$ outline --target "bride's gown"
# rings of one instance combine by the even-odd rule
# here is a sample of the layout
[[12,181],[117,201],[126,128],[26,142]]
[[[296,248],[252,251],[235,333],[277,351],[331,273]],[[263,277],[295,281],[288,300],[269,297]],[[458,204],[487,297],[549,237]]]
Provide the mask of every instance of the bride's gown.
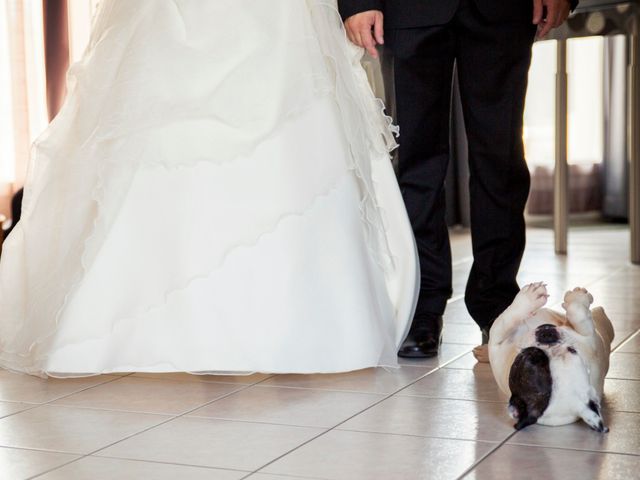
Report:
[[388,155],[393,142],[389,126],[359,64],[360,52],[347,42],[333,0],[104,0],[96,18],[92,38],[83,60],[71,68],[68,99],[61,113],[36,144],[26,185],[22,219],[5,243],[0,268],[0,366],[39,375],[81,375],[120,371],[258,372],[333,372],[396,364],[396,352],[412,317],[417,281],[417,266],[413,238]]

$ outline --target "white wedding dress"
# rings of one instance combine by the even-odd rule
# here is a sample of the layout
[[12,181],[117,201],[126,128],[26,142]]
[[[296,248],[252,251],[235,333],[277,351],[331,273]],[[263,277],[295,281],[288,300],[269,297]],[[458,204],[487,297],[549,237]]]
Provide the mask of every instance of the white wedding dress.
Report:
[[96,17],[91,41],[82,61],[70,69],[68,102],[36,145],[25,188],[22,219],[5,242],[0,267],[0,366],[37,375],[76,376],[125,371],[217,373],[282,372],[335,372],[396,364],[396,351],[411,322],[417,286],[417,266],[414,241],[388,155],[394,143],[390,127],[360,65],[361,52],[348,43],[333,0],[104,0]]

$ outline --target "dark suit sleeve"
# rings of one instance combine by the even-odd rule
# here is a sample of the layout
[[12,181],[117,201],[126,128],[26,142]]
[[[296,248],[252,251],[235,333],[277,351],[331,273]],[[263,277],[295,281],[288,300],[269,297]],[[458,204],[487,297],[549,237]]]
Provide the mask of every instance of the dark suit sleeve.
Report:
[[571,0],[571,11],[575,10],[575,9],[578,5],[579,4],[579,0]]
[[378,10],[383,11],[385,0],[338,0],[338,6],[341,16],[345,20],[351,16],[358,13],[370,10]]

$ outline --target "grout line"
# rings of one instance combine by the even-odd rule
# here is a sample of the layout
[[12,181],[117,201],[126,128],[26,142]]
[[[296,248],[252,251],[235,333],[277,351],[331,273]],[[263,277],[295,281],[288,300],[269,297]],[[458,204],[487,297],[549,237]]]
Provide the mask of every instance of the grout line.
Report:
[[514,431],[507,436],[503,441],[498,443],[495,447],[491,449],[477,460],[460,475],[456,480],[461,480],[475,469],[476,467],[493,454],[508,441],[518,432],[514,430]]
[[618,352],[619,349],[631,341],[634,337],[639,336],[640,336],[640,329],[630,334],[617,346],[613,349],[611,353],[635,353],[633,352]]
[[[471,402],[481,404],[504,404],[508,401],[507,399],[497,400],[487,400],[464,398],[459,398],[440,396],[429,396],[425,394],[413,393],[396,393],[399,397],[406,398],[419,398],[427,400],[444,400],[448,401]],[[467,371],[472,372],[472,369]]]
[[[86,458],[117,460],[143,463],[147,463],[195,468],[218,471],[228,471],[242,473],[251,473],[247,470],[237,469],[233,468],[215,467],[206,466],[173,462],[165,461],[153,461],[141,459],[127,458],[112,456],[101,456],[85,455],[80,459],[74,460],[77,461]],[[47,472],[36,475],[40,476]],[[53,470],[63,467],[59,466]],[[35,476],[30,478],[36,478]]]
[[[631,453],[610,451],[575,449],[571,448],[546,445],[538,445],[515,443],[507,444],[513,446],[529,448],[534,448],[552,450],[556,450],[587,453],[600,454],[621,455],[640,458],[639,455]],[[506,444],[518,431],[514,431],[502,442],[479,459],[461,475],[459,476],[457,480],[461,480],[468,475],[484,461],[490,456],[497,452],[497,450]]]
[[18,446],[0,445],[0,449],[9,449],[13,450],[37,452],[57,454],[69,456],[79,456],[83,454],[54,450],[47,449],[41,448],[36,448],[30,447]]
[[78,390],[72,392],[55,398],[41,404],[42,405],[49,405],[57,401],[68,397],[88,390],[117,381],[124,377],[119,376],[115,376],[113,379],[109,379],[103,382],[100,382],[82,389]]
[[[278,474],[277,477],[283,477],[290,478],[293,480],[332,480],[327,478],[319,477],[314,477],[303,475],[280,474]],[[262,474],[254,472],[251,472],[246,476],[238,480],[243,480],[252,478],[256,475],[271,475],[269,474]]]
[[[637,382],[640,381],[640,379],[636,378],[629,378],[611,377],[605,377],[605,381],[608,380],[612,380]],[[605,390],[605,394],[606,396],[606,392]],[[634,412],[637,413],[639,412]]]
[[[620,381],[629,382],[640,382],[640,378],[635,378],[637,379],[631,378],[623,378],[609,377],[605,377],[605,382],[608,380]],[[640,411],[636,410],[637,411],[628,411],[628,413],[640,413]],[[620,411],[627,412],[626,410],[612,410],[615,411]]]
[[592,453],[599,454],[623,455],[640,459],[640,454],[625,452],[616,451],[610,450],[596,450],[573,448],[560,446],[546,445],[541,445],[522,443],[510,443],[511,446],[524,447],[540,448],[545,449],[558,450],[570,452]]
[[215,399],[193,408],[178,415],[173,416],[161,422],[141,430],[118,440],[95,450],[85,454],[82,454],[80,457],[48,470],[31,477],[26,480],[31,480],[46,474],[70,464],[94,455],[98,452],[136,436],[147,432],[184,416],[198,409],[202,408],[222,399],[230,396],[259,384],[273,377],[273,374],[255,383],[242,385],[238,389],[216,398]]
[[[267,385],[255,385],[262,389],[286,389],[308,391],[323,393],[332,393],[356,395],[381,397],[390,394],[387,392],[380,392],[356,390],[336,389],[332,389],[324,387],[305,387],[281,384],[271,384]],[[432,373],[430,369],[428,373]]]
[[27,480],[32,480],[59,469],[76,462],[83,459],[84,458],[88,456],[86,455],[80,455],[79,457],[73,460],[64,463],[53,468],[51,468],[34,476],[28,477]]
[[380,435],[385,436],[406,437],[422,439],[447,440],[477,444],[483,444],[496,445],[502,442],[501,440],[482,440],[466,438],[458,438],[439,435],[435,436],[430,436],[418,434],[400,433],[389,433],[380,431],[370,430],[346,429],[339,429],[338,432],[345,432],[369,434]]
[[265,468],[281,459],[299,449],[309,444],[319,438],[336,429],[350,420],[373,408],[392,397],[398,393],[406,389],[430,375],[443,368],[447,365],[459,359],[469,352],[465,352],[457,355],[430,371],[419,377],[415,380],[391,393],[388,394],[378,401],[359,411],[330,428],[293,448],[265,464],[252,472],[251,474],[258,473]]
[[[19,402],[10,401],[16,403],[25,403],[31,405],[31,407],[0,417],[0,420],[32,410],[40,407],[47,406],[57,406],[52,404],[52,403],[65,398],[71,395],[74,395],[96,387],[108,384],[118,380],[123,377],[115,377],[115,378],[86,387],[58,397],[54,398],[42,403],[22,402],[18,401]],[[9,402],[4,400],[0,400],[0,401]]]
[[[2,420],[15,415],[29,411],[47,404],[28,404],[31,405],[31,406],[22,410],[17,411],[0,417],[0,420]],[[5,402],[7,401],[2,401]]]

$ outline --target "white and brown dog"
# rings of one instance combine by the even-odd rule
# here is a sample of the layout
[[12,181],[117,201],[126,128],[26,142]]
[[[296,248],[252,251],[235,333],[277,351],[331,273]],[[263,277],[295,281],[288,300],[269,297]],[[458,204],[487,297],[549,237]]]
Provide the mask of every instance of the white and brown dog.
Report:
[[601,404],[605,377],[609,367],[609,358],[614,332],[610,321],[601,307],[590,309],[594,297],[583,288],[577,288],[565,294],[563,306],[565,314],[542,307],[546,304],[548,296],[544,283],[535,283],[523,287],[512,303],[495,321],[490,331],[489,348],[489,359],[494,376],[501,390],[510,395],[509,408],[510,415],[516,420],[515,428],[519,430],[536,422],[545,425],[561,425],[574,422],[581,418],[592,428],[600,432],[608,432],[601,417]]

